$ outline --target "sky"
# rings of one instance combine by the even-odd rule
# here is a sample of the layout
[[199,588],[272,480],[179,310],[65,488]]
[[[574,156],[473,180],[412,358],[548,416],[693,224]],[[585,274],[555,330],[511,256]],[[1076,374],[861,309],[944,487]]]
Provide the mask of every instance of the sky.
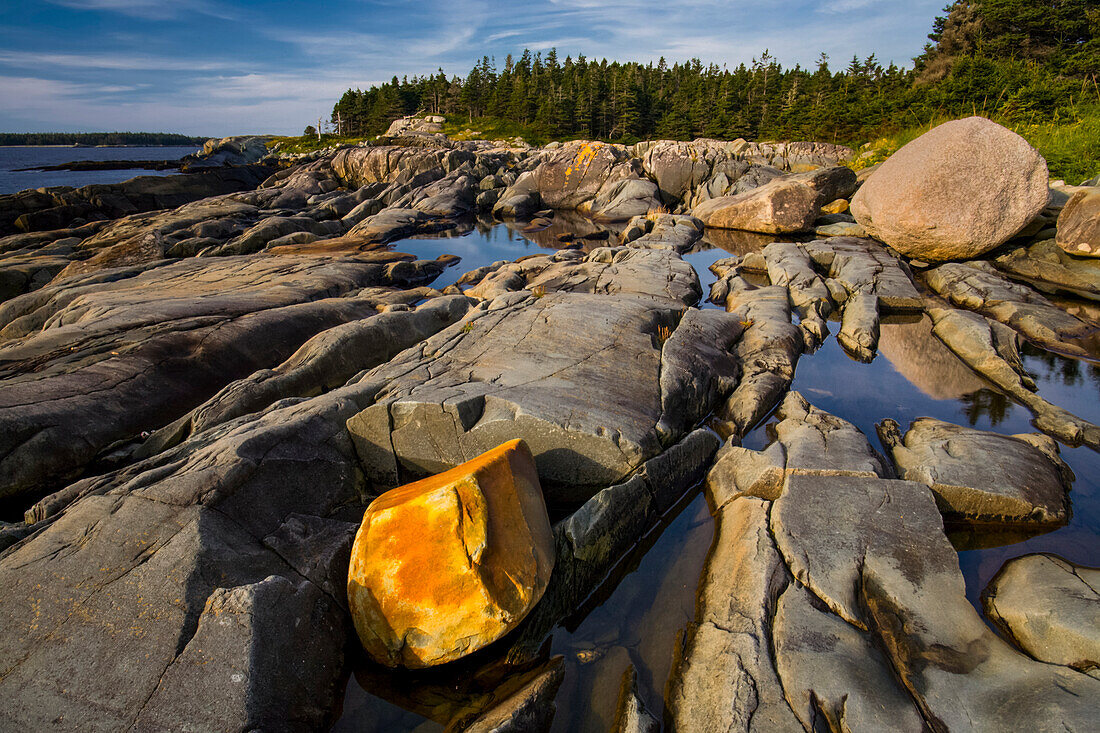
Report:
[[821,52],[828,53],[833,68],[842,68],[854,54],[909,67],[946,0],[540,0],[141,0],[0,0],[0,132],[152,131],[214,136],[260,133],[299,134],[305,126],[331,114],[333,104],[347,88],[365,88],[397,76],[429,74],[441,68],[449,75],[465,75],[482,55],[495,56],[500,68],[506,55],[557,48],[560,60],[568,55],[647,63],[665,57],[669,63],[692,59],[734,67],[768,51],[785,66],[814,66]]

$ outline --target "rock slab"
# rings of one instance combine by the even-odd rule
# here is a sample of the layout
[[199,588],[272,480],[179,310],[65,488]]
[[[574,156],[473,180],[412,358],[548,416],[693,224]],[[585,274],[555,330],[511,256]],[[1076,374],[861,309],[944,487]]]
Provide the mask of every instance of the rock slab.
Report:
[[1059,526],[1068,522],[1068,491],[1074,475],[1060,459],[1056,442],[1047,436],[1036,434],[1007,436],[960,426],[931,418],[920,418],[914,421],[903,438],[896,423],[888,419],[878,426],[880,435],[889,449],[902,478],[926,484],[932,490],[944,518],[972,523],[984,523]]
[[1053,555],[1036,553],[1007,562],[983,593],[982,600],[987,615],[1009,639],[1031,656],[1041,661],[1068,666],[1093,674],[1100,665],[1100,569],[1079,566]]

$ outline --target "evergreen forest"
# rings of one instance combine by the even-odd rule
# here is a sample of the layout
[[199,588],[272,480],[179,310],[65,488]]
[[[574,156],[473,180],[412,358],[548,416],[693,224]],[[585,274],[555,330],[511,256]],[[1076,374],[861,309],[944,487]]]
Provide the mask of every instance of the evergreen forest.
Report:
[[417,113],[438,114],[478,130],[491,120],[508,121],[504,128],[535,143],[553,139],[587,138],[627,142],[653,138],[796,139],[849,143],[942,119],[975,113],[1023,124],[1066,123],[1100,109],[1100,0],[957,0],[933,20],[929,43],[909,68],[883,64],[874,55],[842,61],[821,54],[814,68],[785,68],[765,50],[750,62],[730,69],[694,59],[685,63],[637,63],[590,59],[583,56],[560,58],[556,51],[510,55],[500,64],[485,56],[463,77],[447,77],[441,69],[433,75],[399,79],[365,90],[348,90],[332,109],[344,137],[367,137],[382,134],[394,118]]

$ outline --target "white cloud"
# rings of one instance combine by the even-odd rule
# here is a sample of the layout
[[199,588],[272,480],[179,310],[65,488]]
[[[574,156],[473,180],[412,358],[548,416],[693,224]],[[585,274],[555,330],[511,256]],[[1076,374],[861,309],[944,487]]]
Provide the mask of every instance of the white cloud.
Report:
[[223,61],[195,60],[137,55],[100,53],[86,54],[20,51],[0,51],[0,64],[27,68],[58,67],[84,69],[174,71],[215,71],[239,68],[239,64]]
[[[206,134],[232,134],[251,131],[295,132],[329,110],[347,88],[369,88],[377,79],[433,73],[440,66],[450,75],[465,73],[483,55],[495,56],[499,69],[505,54],[558,48],[558,54],[647,63],[664,56],[670,64],[694,58],[731,67],[759,56],[765,48],[785,66],[812,66],[822,50],[841,65],[854,54],[905,63],[924,45],[924,34],[944,0],[912,0],[904,5],[876,0],[689,0],[674,4],[655,4],[648,0],[557,0],[527,4],[501,0],[399,0],[315,5],[315,19],[295,24],[274,11],[232,27],[242,41],[211,48],[189,39],[209,22],[193,15],[214,0],[49,0],[55,4],[148,17],[177,13],[180,32],[150,38],[143,26],[117,20],[97,38],[96,47],[57,43],[14,30],[23,50],[0,49],[0,99],[0,129],[91,129],[144,128]],[[165,72],[156,82],[146,72]]]
[[826,0],[818,10],[823,13],[847,13],[856,10],[861,10],[881,2],[881,0]]
[[79,10],[116,12],[134,17],[152,20],[169,20],[188,13],[198,13],[226,20],[233,19],[237,16],[226,8],[224,3],[215,4],[206,0],[47,0],[53,4]]
[[31,77],[0,76],[0,98],[18,100],[18,104],[0,110],[0,129],[19,131],[74,130],[162,130],[197,135],[222,135],[256,133],[296,134],[320,116],[327,119],[335,102],[347,88],[359,85],[370,86],[380,81],[353,83],[348,77],[325,77],[314,74],[247,74],[212,78],[187,84],[158,99],[116,97],[110,87]]

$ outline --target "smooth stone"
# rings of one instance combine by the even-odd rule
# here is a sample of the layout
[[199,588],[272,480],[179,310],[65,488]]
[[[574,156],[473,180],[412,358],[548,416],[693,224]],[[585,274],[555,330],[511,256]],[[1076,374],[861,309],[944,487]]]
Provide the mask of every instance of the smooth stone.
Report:
[[769,645],[771,621],[770,610],[790,577],[768,531],[769,502],[743,496],[730,503],[719,513],[715,537],[699,582],[695,621],[689,626],[670,675],[666,693],[666,713],[675,731],[794,731],[803,729],[786,698]]
[[821,237],[863,237],[867,236],[867,232],[861,225],[853,223],[837,223],[833,224],[825,225],[815,227],[814,234]]
[[1100,570],[1073,564],[1052,554],[1036,554],[1016,558],[1006,563],[982,593],[982,603],[987,615],[1008,639],[1029,655],[1043,662],[1068,666],[1086,672],[1100,667]]
[[732,229],[774,234],[808,231],[819,214],[819,193],[799,181],[785,177],[776,179],[762,186],[737,195],[714,198],[697,205],[691,214],[704,222],[705,226],[722,229]]
[[1048,175],[1045,160],[1022,137],[980,116],[941,124],[899,149],[867,179],[851,201],[851,213],[873,238],[884,242],[903,255],[933,262],[978,257],[1010,239],[1045,208],[1048,197]]
[[1057,225],[1056,244],[1068,254],[1080,257],[1100,257],[1100,187],[1090,187],[1085,190],[1080,190],[1073,194],[1058,217]]
[[638,694],[637,685],[637,673],[634,667],[630,666],[623,674],[617,707],[611,733],[660,733],[660,724],[646,708]]
[[993,262],[997,268],[1016,278],[1025,280],[1046,293],[1066,293],[1093,301],[1100,300],[1100,263],[1096,259],[1071,256],[1059,248],[1052,240],[1030,244],[1001,254]]
[[1095,718],[1095,701],[1100,693],[1100,681],[1075,671],[1032,661],[1009,647],[989,629],[968,601],[957,554],[945,534],[931,490],[921,483],[873,478],[789,475],[783,493],[773,506],[769,522],[777,545],[793,575],[827,606],[854,626],[868,630],[927,720],[934,720],[946,730],[1089,730]]
[[778,673],[791,706],[807,731],[820,729],[822,716],[828,730],[909,731],[916,733],[926,730],[925,724],[907,691],[896,683],[890,663],[874,645],[872,637],[831,613],[804,587],[790,584],[777,600],[772,631]]
[[390,667],[422,668],[454,661],[492,643],[519,624],[544,593],[555,561],[553,541],[533,457],[522,440],[514,440],[444,473],[386,492],[368,506],[353,546],[348,581],[348,598],[353,621],[363,646],[376,661]]
[[[716,352],[713,341],[696,343],[674,335],[684,324],[712,334],[722,314],[686,317],[683,305],[667,299],[550,292],[542,296],[523,291],[503,295],[471,312],[464,320],[362,377],[379,385],[375,403],[348,422],[368,479],[383,487],[400,483],[399,475],[416,477],[450,468],[512,437],[523,437],[534,452],[547,502],[554,508],[572,508],[605,487],[625,480],[642,464],[685,435],[727,397],[729,357]],[[697,365],[691,370],[665,369],[674,362]],[[657,251],[628,250],[635,254],[667,254]]]
[[1081,358],[1088,358],[1095,349],[1094,343],[1100,345],[1100,327],[1077,318],[1057,307],[1042,295],[1027,285],[1010,281],[988,262],[969,262],[965,263],[949,263],[924,271],[921,276],[930,288],[956,306],[977,311],[1011,327],[1039,346]]

